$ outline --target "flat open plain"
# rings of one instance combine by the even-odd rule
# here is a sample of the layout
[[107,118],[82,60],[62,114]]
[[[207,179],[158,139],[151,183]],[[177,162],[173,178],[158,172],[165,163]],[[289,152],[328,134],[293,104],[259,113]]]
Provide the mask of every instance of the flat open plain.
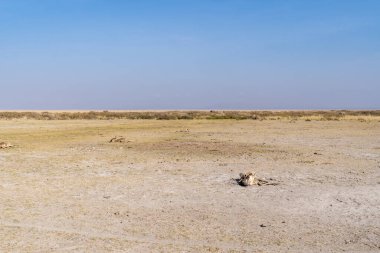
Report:
[[[10,141],[15,147],[0,150],[0,252],[344,252],[380,252],[380,121],[363,122],[346,120],[340,121],[228,120],[25,120],[0,120],[0,141]],[[274,186],[241,187],[232,179],[238,177],[239,172],[255,171],[259,177],[271,178],[280,184]],[[126,136],[126,143],[109,143],[110,138],[119,135]]]

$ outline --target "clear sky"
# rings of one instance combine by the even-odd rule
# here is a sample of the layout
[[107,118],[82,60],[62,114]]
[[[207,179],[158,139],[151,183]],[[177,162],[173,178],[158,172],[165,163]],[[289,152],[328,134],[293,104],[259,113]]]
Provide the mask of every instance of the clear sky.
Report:
[[152,0],[0,0],[0,109],[227,109],[380,109],[380,0]]

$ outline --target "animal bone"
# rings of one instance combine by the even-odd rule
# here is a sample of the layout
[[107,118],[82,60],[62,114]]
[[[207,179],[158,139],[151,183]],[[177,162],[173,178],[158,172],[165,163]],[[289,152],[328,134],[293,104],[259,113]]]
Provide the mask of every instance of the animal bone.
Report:
[[[256,174],[251,172],[247,172],[249,173],[241,173],[239,174],[240,178],[236,181],[242,186],[249,186],[256,185],[260,186],[267,185],[278,185],[278,183],[276,182],[270,182],[264,179],[256,177]],[[274,179],[270,179],[271,181]]]
[[120,143],[125,142],[125,137],[121,136],[116,137],[113,138],[108,142],[112,143],[119,142]]
[[257,183],[256,177],[255,173],[250,172],[248,173],[240,173],[240,178],[238,182],[240,185],[245,186],[250,186]]
[[9,143],[4,142],[0,142],[0,149],[3,149],[13,147],[13,145]]

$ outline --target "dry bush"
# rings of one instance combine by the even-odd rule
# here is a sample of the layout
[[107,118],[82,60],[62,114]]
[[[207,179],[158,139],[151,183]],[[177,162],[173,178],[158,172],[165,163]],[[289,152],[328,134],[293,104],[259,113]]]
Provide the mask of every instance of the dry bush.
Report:
[[287,120],[294,121],[298,120],[311,121],[328,121],[351,120],[367,122],[380,120],[380,110],[364,111],[331,110],[327,111],[221,111],[210,110],[212,111],[148,111],[144,112],[132,111],[99,111],[77,112],[10,112],[4,111],[0,112],[0,119],[25,119],[48,120],[102,120],[125,119],[141,119],[164,120],[181,120],[202,119],[217,120],[222,119],[245,120]]

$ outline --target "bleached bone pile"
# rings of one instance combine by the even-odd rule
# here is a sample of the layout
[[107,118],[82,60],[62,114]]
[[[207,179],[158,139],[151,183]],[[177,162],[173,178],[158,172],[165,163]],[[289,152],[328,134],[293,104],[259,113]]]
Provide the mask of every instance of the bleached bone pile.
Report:
[[272,181],[274,179],[269,179],[269,180],[273,182],[270,182],[262,178],[258,178],[255,173],[249,172],[245,173],[241,173],[239,174],[240,178],[236,181],[242,186],[249,186],[256,185],[260,186],[267,185],[278,185],[278,183]]
[[9,143],[5,142],[0,142],[0,149],[3,149],[13,147],[13,145]]

